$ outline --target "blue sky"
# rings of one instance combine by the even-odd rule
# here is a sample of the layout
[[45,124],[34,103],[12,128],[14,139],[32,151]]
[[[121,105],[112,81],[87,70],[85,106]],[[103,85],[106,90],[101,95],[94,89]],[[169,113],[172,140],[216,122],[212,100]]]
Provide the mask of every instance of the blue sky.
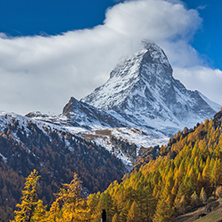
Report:
[[105,12],[108,7],[112,6],[116,3],[111,0],[100,0],[96,1],[86,0],[77,1],[73,0],[19,0],[1,0],[0,3],[1,12],[0,15],[1,25],[0,27],[1,31],[13,36],[30,35],[37,35],[45,33],[52,35],[58,34],[64,32],[71,30],[78,29],[91,28],[99,24],[102,24],[105,17]]
[[[96,0],[98,1],[84,0],[79,1],[71,0],[10,0],[0,0],[0,32],[6,33],[12,36],[43,35],[53,35],[72,30],[88,28],[92,28],[98,24],[102,24],[105,18],[105,12],[108,7],[112,7],[119,2],[112,0]],[[198,9],[201,18],[203,18],[203,22],[202,26],[198,31],[191,42],[194,47],[208,62],[210,66],[222,69],[222,60],[220,55],[222,50],[222,46],[221,42],[222,36],[222,30],[221,26],[222,16],[222,0],[184,0],[184,2],[188,8]]]
[[182,82],[188,89],[200,91],[210,99],[222,104],[222,90],[221,86],[222,80],[222,63],[221,56],[222,46],[221,42],[222,36],[221,22],[222,18],[222,0],[216,0],[132,0],[128,1],[108,0],[99,0],[95,1],[87,0],[78,1],[72,0],[0,0],[0,98],[1,110],[11,111],[24,114],[30,111],[39,110],[43,112],[61,113],[62,108],[71,96],[82,98],[109,79],[109,73],[119,61],[141,49],[141,41],[145,39],[156,43],[165,51],[174,69],[174,76]]
[[222,45],[221,41],[222,37],[222,30],[221,26],[222,16],[222,1],[220,0],[212,0],[214,1],[206,0],[187,0],[183,2],[185,2],[189,8],[197,8],[200,14],[200,15],[203,19],[202,27],[197,33],[194,37],[192,44],[197,50],[200,53],[208,59],[209,65],[213,66],[213,67],[222,69],[222,61],[220,53],[222,50]]

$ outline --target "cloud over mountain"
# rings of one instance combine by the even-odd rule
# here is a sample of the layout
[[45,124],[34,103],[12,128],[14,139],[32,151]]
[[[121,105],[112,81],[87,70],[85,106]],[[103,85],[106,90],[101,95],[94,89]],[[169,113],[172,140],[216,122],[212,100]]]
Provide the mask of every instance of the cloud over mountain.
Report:
[[154,42],[164,49],[175,71],[176,77],[183,81],[188,88],[192,88],[193,84],[192,79],[196,79],[196,88],[203,88],[207,81],[197,81],[205,76],[211,80],[214,90],[209,93],[203,92],[210,98],[222,103],[215,95],[221,93],[221,89],[212,79],[212,75],[217,75],[220,81],[222,75],[220,70],[213,70],[206,67],[197,52],[193,49],[189,43],[198,28],[201,26],[202,20],[196,10],[188,10],[178,1],[150,0],[138,0],[120,3],[109,9],[106,13],[106,18],[103,25],[98,25],[92,29],[88,29],[72,31],[55,36],[39,36],[14,38],[8,37],[4,34],[0,34],[0,95],[1,109],[8,111],[12,111],[25,114],[31,110],[39,110],[60,113],[63,105],[71,95],[80,98],[85,96],[108,79],[109,73],[120,60],[142,48],[141,41],[146,40]]

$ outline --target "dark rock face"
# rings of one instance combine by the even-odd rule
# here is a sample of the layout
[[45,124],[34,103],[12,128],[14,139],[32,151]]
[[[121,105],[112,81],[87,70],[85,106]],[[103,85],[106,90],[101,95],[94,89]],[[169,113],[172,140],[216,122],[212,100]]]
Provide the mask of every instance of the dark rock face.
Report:
[[215,130],[217,128],[221,128],[222,120],[222,111],[219,112],[214,115],[213,123]]
[[63,115],[67,117],[72,124],[70,125],[77,126],[75,125],[86,127],[84,128],[90,129],[90,127],[97,126],[95,125],[102,127],[121,127],[124,125],[112,116],[103,111],[101,111],[94,107],[83,102],[77,100],[73,97],[71,97],[69,101],[65,106],[63,110]]
[[44,117],[42,118],[47,117],[49,116],[46,114],[42,114],[41,112],[37,111],[35,112],[31,112],[25,115],[27,117],[31,118],[40,117]]

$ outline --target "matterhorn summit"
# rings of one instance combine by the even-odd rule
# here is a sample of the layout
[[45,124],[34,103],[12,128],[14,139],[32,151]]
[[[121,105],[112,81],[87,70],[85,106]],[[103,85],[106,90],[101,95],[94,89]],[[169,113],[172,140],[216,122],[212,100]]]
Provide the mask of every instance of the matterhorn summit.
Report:
[[162,49],[153,43],[148,43],[144,49],[136,53],[131,57],[127,59],[123,62],[117,65],[115,69],[110,73],[110,77],[106,83],[94,90],[94,92],[82,99],[82,101],[99,109],[105,111],[114,116],[125,124],[132,127],[138,127],[146,129],[155,128],[169,135],[170,134],[182,129],[184,126],[192,127],[198,122],[200,122],[214,115],[219,110],[214,110],[211,106],[209,100],[197,91],[187,90],[183,84],[178,80],[174,79],[173,74],[173,70],[169,62],[167,57]]
[[[79,101],[72,96],[63,109],[63,112],[59,115],[49,115],[38,112],[32,112],[27,114],[25,118],[31,118],[45,129],[44,124],[48,125],[51,129],[53,128],[67,132],[75,138],[79,138],[105,148],[114,155],[122,160],[129,171],[137,158],[147,152],[155,156],[159,155],[159,146],[167,143],[169,137],[181,130],[185,127],[192,128],[198,123],[202,122],[214,116],[215,113],[220,110],[220,106],[211,101],[198,91],[187,90],[181,82],[173,77],[173,70],[164,51],[156,45],[149,43],[144,48],[116,66],[110,74],[110,78],[103,85],[96,89],[90,95]],[[70,142],[64,140],[69,147]]]

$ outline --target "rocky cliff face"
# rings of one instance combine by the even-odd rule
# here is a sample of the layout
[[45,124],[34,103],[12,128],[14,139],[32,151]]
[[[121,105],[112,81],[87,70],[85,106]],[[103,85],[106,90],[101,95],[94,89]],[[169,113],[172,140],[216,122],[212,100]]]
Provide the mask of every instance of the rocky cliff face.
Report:
[[63,110],[63,115],[67,117],[69,122],[72,126],[76,126],[81,127],[88,129],[101,128],[107,128],[120,127],[124,126],[122,123],[112,116],[103,111],[101,111],[96,108],[81,101],[76,100],[74,97],[71,97],[69,101],[65,106]]
[[145,128],[153,128],[161,130],[167,134],[173,133],[185,126],[191,127],[197,123],[206,119],[214,115],[216,112],[203,97],[198,91],[193,91],[187,90],[183,84],[178,80],[174,79],[172,68],[163,50],[154,44],[147,44],[146,49],[142,50],[120,64],[111,72],[109,80],[102,86],[96,89],[93,93],[82,99],[82,101],[107,112],[113,115],[120,120],[125,122],[128,126],[135,126]]

